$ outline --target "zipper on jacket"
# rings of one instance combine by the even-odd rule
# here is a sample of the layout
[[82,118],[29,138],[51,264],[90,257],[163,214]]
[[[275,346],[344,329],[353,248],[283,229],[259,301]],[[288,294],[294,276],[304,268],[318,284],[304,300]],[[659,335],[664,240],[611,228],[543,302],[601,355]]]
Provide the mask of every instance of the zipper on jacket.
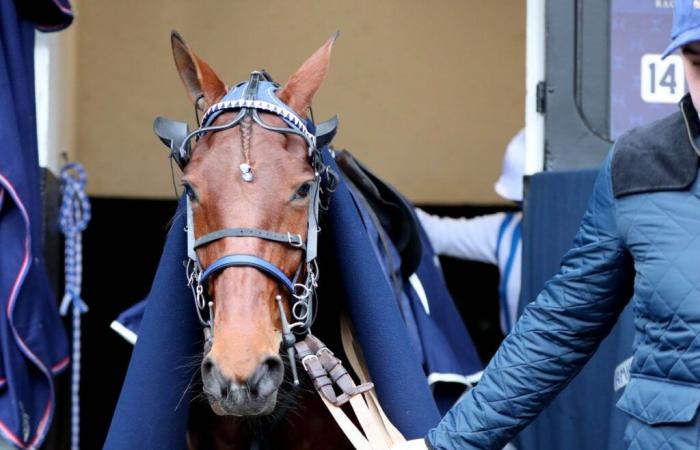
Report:
[[[697,147],[691,131],[686,111],[685,105],[681,108],[682,116],[683,116],[686,129],[689,140],[691,144],[691,145],[698,156],[700,156],[700,149]],[[697,119],[700,120],[700,118]]]

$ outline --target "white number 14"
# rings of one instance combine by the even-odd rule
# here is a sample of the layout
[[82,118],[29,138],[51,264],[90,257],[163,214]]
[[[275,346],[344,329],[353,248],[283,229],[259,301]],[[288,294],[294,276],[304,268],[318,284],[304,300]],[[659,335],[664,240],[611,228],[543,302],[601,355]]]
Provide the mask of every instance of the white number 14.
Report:
[[683,69],[682,61],[680,55],[670,55],[665,59],[661,60],[661,55],[657,54],[646,54],[642,56],[641,65],[641,96],[644,101],[648,103],[677,103],[685,94],[685,75]]

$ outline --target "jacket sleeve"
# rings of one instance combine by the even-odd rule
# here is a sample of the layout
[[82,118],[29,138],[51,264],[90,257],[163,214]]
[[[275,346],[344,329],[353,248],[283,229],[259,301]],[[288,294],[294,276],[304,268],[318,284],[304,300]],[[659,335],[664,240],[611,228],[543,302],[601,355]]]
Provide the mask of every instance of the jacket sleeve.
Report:
[[631,259],[617,230],[614,199],[612,193],[609,156],[599,174],[589,203],[572,248],[564,257],[559,273],[547,283],[537,299],[526,307],[522,316],[490,362],[479,384],[451,409],[436,428],[429,431],[426,441],[434,449],[501,449],[517,432],[528,424],[566,385],[581,369],[613,326],[629,298],[629,278],[632,273]]
[[500,213],[471,218],[461,218],[441,217],[429,214],[417,208],[416,213],[427,235],[436,254],[471,260],[497,265],[496,248],[499,228],[505,217],[505,213]]

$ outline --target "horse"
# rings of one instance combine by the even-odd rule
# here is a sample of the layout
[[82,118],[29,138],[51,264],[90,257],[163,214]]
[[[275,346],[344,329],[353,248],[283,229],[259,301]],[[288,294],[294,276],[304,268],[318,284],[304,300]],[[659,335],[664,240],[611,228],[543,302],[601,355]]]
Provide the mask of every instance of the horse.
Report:
[[[307,334],[315,316],[315,290],[317,283],[316,247],[319,215],[325,182],[333,178],[320,161],[317,149],[335,133],[332,121],[324,133],[314,132],[310,104],[328,73],[330,57],[337,33],[306,60],[284,85],[277,85],[265,71],[252,71],[250,80],[228,87],[205,61],[195,54],[178,33],[172,32],[171,41],[174,60],[179,75],[196,110],[203,113],[198,129],[190,133],[186,126],[159,117],[154,130],[172,149],[172,156],[182,170],[181,182],[187,199],[189,257],[188,277],[206,337],[201,360],[201,394],[192,406],[188,437],[189,449],[258,448],[354,448],[337,426],[308,381],[298,381],[296,355],[300,350],[297,336]],[[361,392],[372,386],[361,386]]]

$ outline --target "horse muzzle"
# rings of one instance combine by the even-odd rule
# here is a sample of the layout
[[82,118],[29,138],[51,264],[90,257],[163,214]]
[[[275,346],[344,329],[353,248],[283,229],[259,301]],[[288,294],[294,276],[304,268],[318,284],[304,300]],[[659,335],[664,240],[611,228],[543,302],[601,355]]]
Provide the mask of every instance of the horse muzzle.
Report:
[[244,382],[236,382],[223,375],[210,356],[205,357],[202,363],[202,374],[203,388],[208,397],[213,411],[218,415],[251,416],[269,415],[276,407],[277,391],[283,380],[284,374],[283,362],[279,356],[275,355],[267,358],[258,366],[250,377]]

